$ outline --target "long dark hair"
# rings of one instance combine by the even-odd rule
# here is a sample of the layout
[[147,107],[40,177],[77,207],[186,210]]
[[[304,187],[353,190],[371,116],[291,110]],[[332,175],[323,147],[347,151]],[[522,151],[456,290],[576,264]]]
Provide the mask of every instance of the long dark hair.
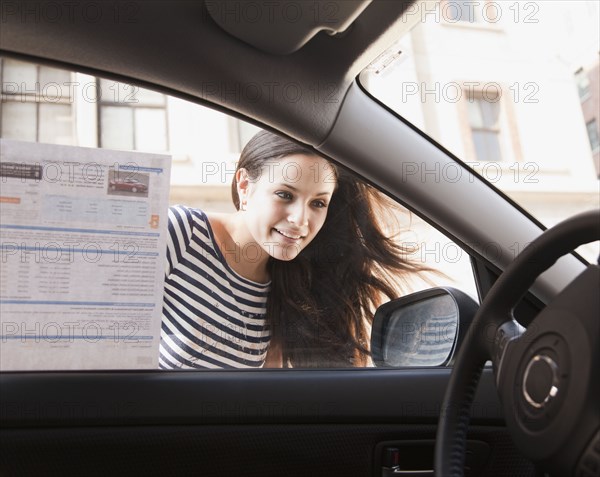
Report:
[[[272,342],[282,347],[283,366],[304,367],[333,367],[366,365],[369,354],[369,333],[374,311],[384,298],[395,298],[399,291],[398,284],[410,274],[430,269],[408,258],[414,250],[404,247],[393,237],[387,236],[382,229],[382,214],[389,213],[393,203],[373,188],[350,173],[332,164],[337,181],[337,187],[330,202],[325,223],[315,238],[297,257],[290,261],[282,261],[270,258],[268,265],[272,285],[267,303],[267,319],[271,328]],[[260,176],[266,161],[280,159],[293,154],[315,155],[314,151],[267,131],[261,131],[250,140],[242,151],[237,168],[245,168],[251,178]],[[235,177],[232,184],[232,196],[235,207],[240,208]]]

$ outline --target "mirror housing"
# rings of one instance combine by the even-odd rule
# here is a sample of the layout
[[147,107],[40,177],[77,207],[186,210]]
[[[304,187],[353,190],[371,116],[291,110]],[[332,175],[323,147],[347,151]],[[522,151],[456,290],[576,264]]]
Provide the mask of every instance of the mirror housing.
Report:
[[393,300],[379,307],[375,314],[371,337],[371,347],[373,362],[378,367],[396,367],[443,366],[451,364],[456,350],[462,341],[479,305],[475,300],[460,290],[450,287],[436,287]]

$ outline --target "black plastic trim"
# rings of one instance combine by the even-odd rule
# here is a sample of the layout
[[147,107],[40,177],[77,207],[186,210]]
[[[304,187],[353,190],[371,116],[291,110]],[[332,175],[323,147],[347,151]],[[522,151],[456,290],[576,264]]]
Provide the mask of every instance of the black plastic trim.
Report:
[[[450,376],[451,368],[365,369],[310,370],[178,371],[163,372],[157,371],[9,373],[0,373],[0,426],[4,428],[99,426],[203,424],[309,423],[428,423],[435,424],[439,416],[444,393]],[[486,370],[473,409],[473,422],[496,425],[503,423],[502,411],[491,370]]]

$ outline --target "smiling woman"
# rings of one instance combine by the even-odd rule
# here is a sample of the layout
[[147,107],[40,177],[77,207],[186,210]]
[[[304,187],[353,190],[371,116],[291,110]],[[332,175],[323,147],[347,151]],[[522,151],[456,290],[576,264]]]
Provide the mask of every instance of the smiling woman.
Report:
[[407,250],[384,234],[373,208],[384,201],[376,191],[307,149],[264,130],[252,138],[242,152],[232,185],[232,198],[237,211],[229,214],[205,213],[200,210],[181,206],[171,207],[161,342],[160,365],[163,369],[202,368],[350,366],[367,364],[369,360],[368,339],[374,311],[384,296],[391,298],[397,294],[393,286],[399,275],[425,270],[423,266],[406,260]]

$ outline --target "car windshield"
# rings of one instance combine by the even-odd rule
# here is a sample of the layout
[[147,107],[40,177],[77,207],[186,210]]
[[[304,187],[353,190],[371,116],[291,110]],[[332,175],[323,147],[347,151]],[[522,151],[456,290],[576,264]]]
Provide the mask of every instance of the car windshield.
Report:
[[[360,77],[361,83],[375,97],[432,138],[547,226],[551,226],[573,214],[599,207],[598,180],[600,173],[599,3],[595,1],[576,1],[508,2],[443,0],[434,8],[414,4],[408,11],[407,22],[416,21],[414,28],[367,68]],[[423,164],[416,164],[408,173],[445,181],[457,180],[456,170],[425,169]],[[597,243],[578,250],[590,261],[598,257]]]

